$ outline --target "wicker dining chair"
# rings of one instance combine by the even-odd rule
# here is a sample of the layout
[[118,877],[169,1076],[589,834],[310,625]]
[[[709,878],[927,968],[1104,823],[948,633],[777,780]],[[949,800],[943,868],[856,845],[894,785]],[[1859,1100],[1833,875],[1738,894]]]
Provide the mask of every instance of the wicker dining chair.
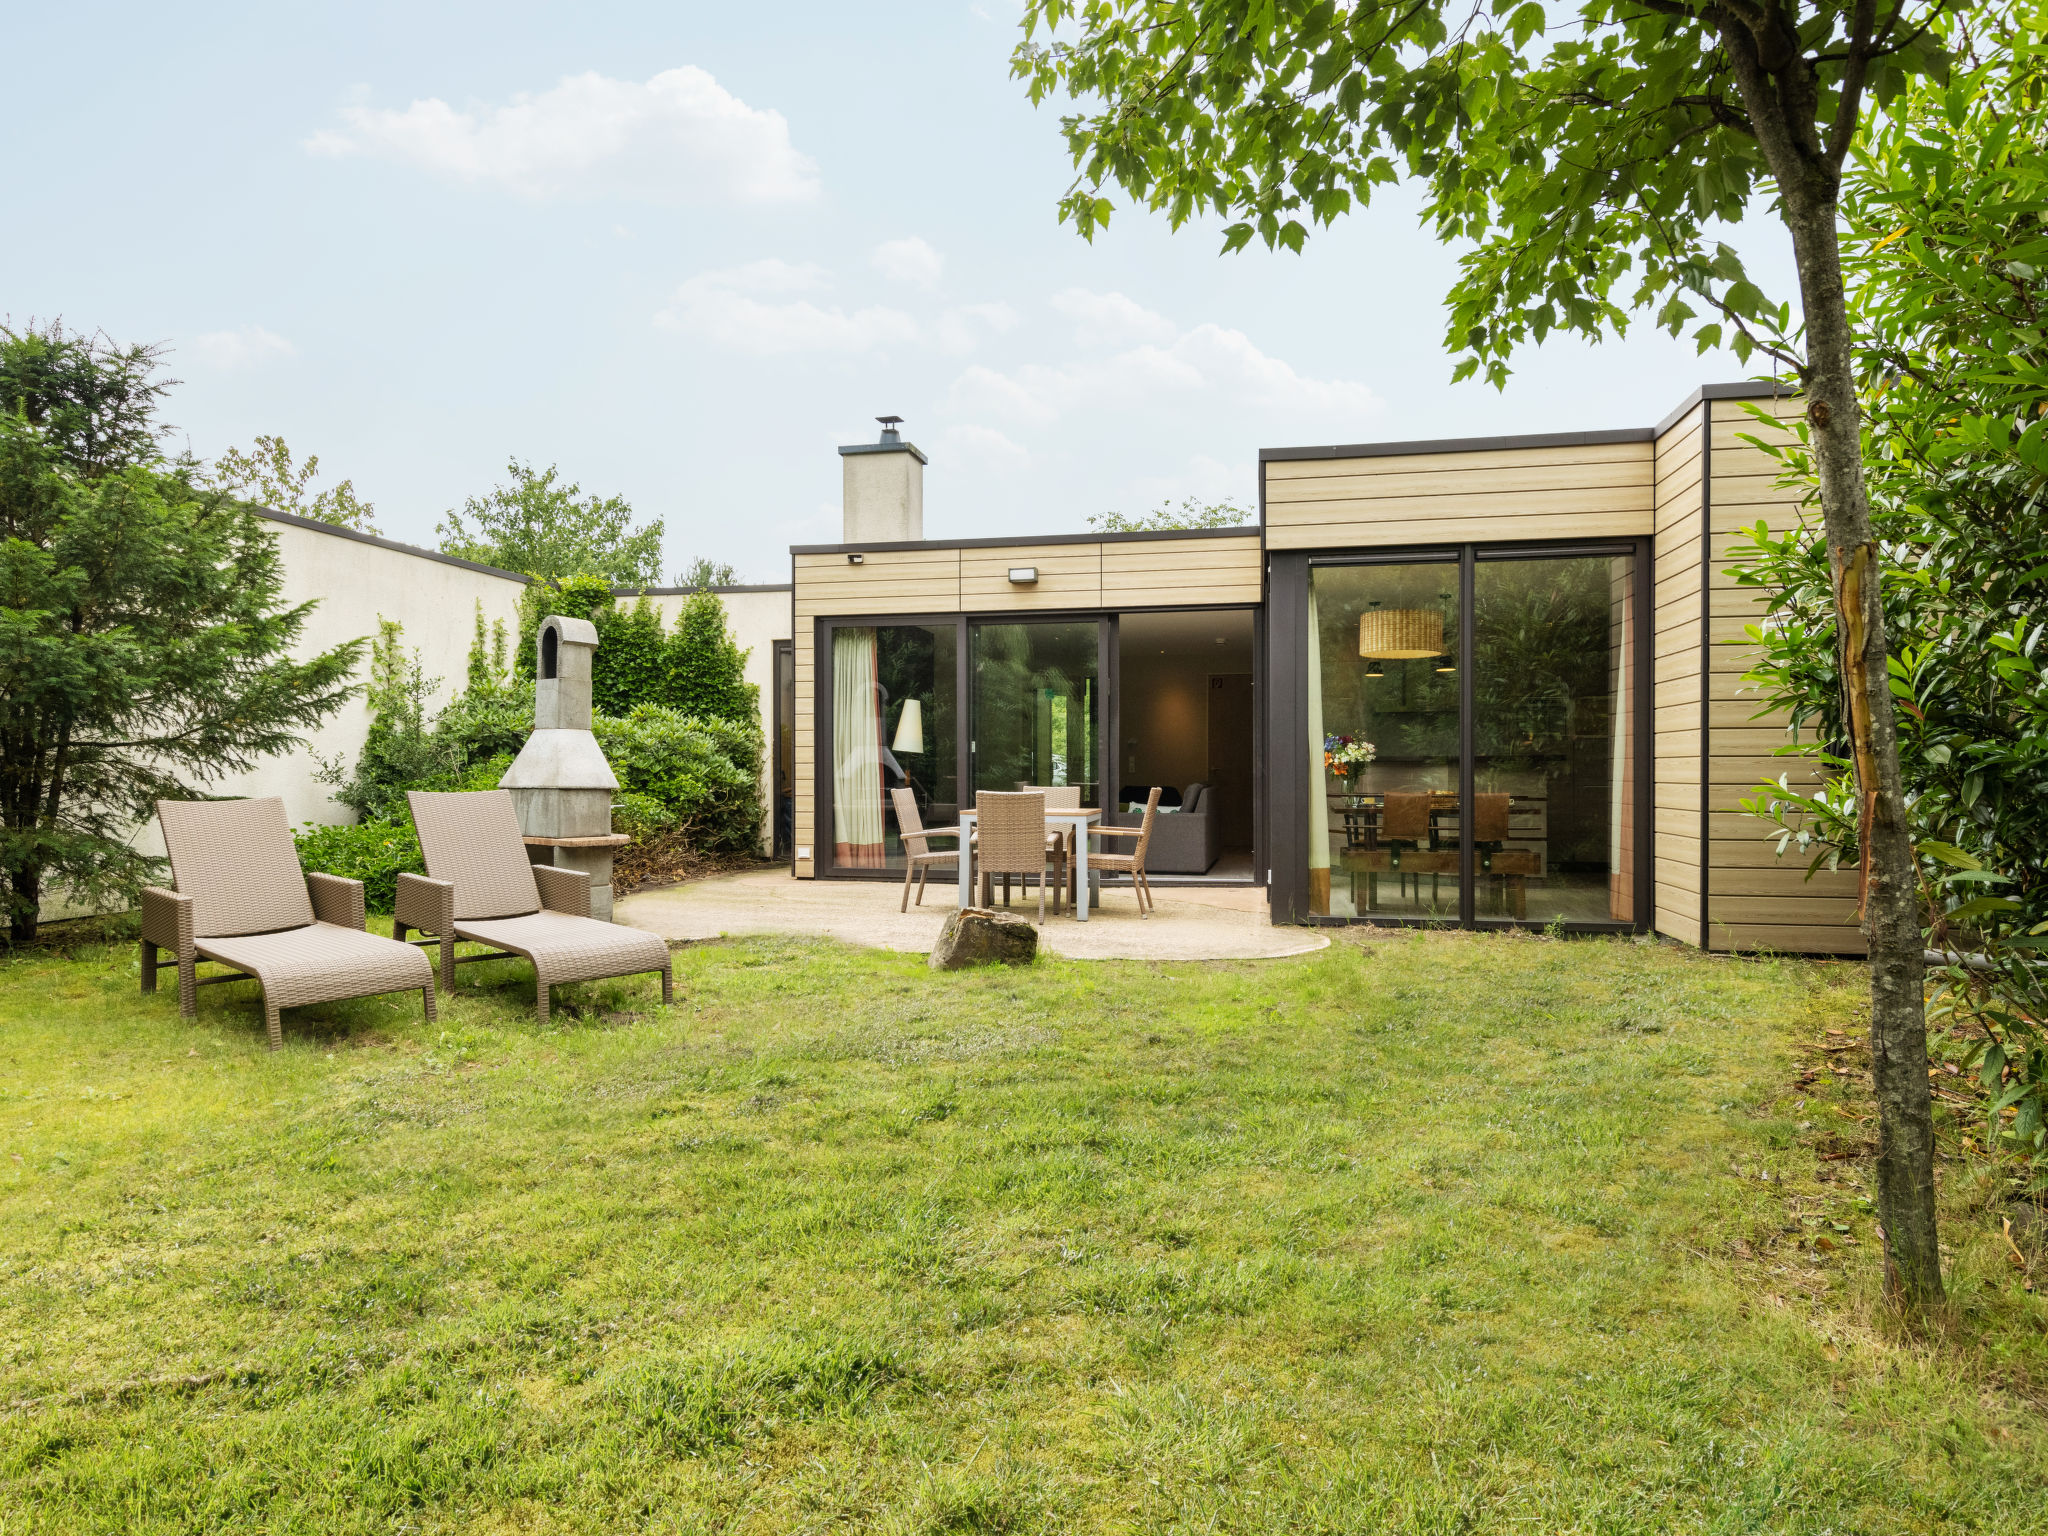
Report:
[[1065,870],[1054,838],[1048,836],[1044,794],[1037,792],[980,792],[976,794],[976,835],[972,858],[980,883],[982,905],[992,904],[992,877],[1003,876],[1007,905],[1010,877],[1037,877],[1039,884],[1039,924],[1044,924],[1046,885],[1053,883],[1056,914]]
[[1145,866],[1145,860],[1157,816],[1162,789],[1154,786],[1149,793],[1140,826],[1136,828],[1104,825],[1093,830],[1103,837],[1135,837],[1136,843],[1131,853],[1119,854],[1104,853],[1091,855],[1090,866],[1109,872],[1123,872],[1131,876],[1141,916],[1149,916],[1154,905]]
[[[1063,885],[1068,885],[1070,898],[1078,900],[1078,888],[1069,881],[1069,874],[1077,875],[1077,862],[1075,856],[1075,827],[1072,822],[1048,827],[1048,845],[1057,843],[1061,857]],[[1044,793],[1047,812],[1080,810],[1082,806],[1080,786],[1051,786],[1021,785],[1020,789]]]
[[659,972],[664,1006],[672,1002],[672,966],[667,944],[653,933],[591,918],[588,873],[530,862],[509,791],[407,793],[429,875],[398,874],[394,934],[401,937],[414,928],[439,948],[442,988],[453,989],[457,940],[490,945],[486,954],[459,957],[465,961],[521,957],[534,964],[538,1021],[548,1022],[552,984]]
[[[301,869],[281,798],[199,802],[159,801],[156,807],[173,873],[173,890],[147,886],[141,893],[140,988],[146,994],[156,991],[159,950],[169,952],[177,968],[181,1015],[196,1016],[196,987],[252,978],[259,983],[269,1047],[282,1047],[280,1009],[402,990],[420,990],[428,1023],[437,1019],[432,967],[418,949],[366,931],[365,897],[361,881]],[[229,974],[199,977],[196,967],[204,961],[227,966]]]
[[958,874],[960,850],[931,850],[927,840],[934,838],[960,839],[959,827],[932,829],[923,828],[914,793],[908,788],[891,789],[891,797],[897,814],[898,828],[906,858],[903,898],[898,911],[907,913],[913,876],[917,884],[917,904],[922,905],[928,875],[935,867],[950,866],[950,873]]

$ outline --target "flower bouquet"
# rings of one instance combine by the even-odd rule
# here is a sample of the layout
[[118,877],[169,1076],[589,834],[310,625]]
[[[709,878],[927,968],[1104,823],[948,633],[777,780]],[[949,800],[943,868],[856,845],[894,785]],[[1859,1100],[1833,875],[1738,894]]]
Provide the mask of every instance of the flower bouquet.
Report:
[[1346,735],[1332,735],[1326,737],[1324,744],[1325,765],[1339,780],[1349,776],[1352,769],[1373,762],[1378,754],[1374,743]]

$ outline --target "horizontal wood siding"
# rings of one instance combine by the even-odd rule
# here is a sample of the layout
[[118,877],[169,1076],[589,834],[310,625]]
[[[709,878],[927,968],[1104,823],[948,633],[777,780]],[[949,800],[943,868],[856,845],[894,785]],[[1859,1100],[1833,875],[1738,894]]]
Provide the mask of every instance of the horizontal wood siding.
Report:
[[1257,535],[1241,538],[1130,541],[1105,543],[1102,547],[1102,601],[1105,608],[1258,603],[1262,598],[1262,553]]
[[[1151,539],[970,548],[922,547],[904,550],[866,550],[856,565],[842,551],[794,556],[795,776],[794,844],[815,854],[795,865],[798,878],[811,878],[821,870],[815,797],[817,658],[813,655],[815,620],[943,614],[1151,608],[1258,603],[1262,596],[1262,550],[1256,533],[1238,538]],[[1007,577],[1012,566],[1034,566],[1039,578],[1030,585],[1012,584]]]
[[1852,869],[1807,876],[1807,860],[1795,852],[1779,857],[1771,824],[1742,812],[1739,803],[1762,783],[1786,774],[1794,784],[1812,783],[1817,775],[1801,758],[1775,756],[1776,749],[1792,742],[1783,713],[1766,712],[1742,680],[1757,651],[1745,630],[1760,620],[1763,601],[1728,573],[1730,548],[1761,520],[1775,533],[1818,513],[1801,507],[1797,492],[1779,487],[1776,462],[1749,440],[1782,431],[1756,419],[1752,403],[1786,420],[1799,414],[1799,401],[1711,403],[1711,474],[1707,503],[1713,531],[1713,554],[1704,624],[1709,670],[1710,744],[1705,789],[1712,814],[1707,853],[1708,945],[1717,950],[1765,948],[1790,952],[1861,953],[1864,946],[1855,918],[1857,876]]
[[1269,461],[1263,465],[1267,547],[1278,549],[1362,547],[1646,534],[1653,530],[1655,444],[1639,442],[1342,459]]
[[1657,931],[1696,945],[1701,931],[1700,761],[1703,636],[1701,588],[1704,408],[1696,408],[1663,434],[1654,445],[1654,541],[1653,626],[1655,634],[1654,729],[1655,836],[1653,854],[1653,924]]

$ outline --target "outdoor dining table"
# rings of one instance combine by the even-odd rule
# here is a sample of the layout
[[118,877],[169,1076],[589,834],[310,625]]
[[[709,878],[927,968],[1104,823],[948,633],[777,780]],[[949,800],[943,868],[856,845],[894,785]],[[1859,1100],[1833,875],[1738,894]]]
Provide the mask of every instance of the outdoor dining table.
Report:
[[[1088,831],[1102,822],[1102,812],[1098,809],[1060,809],[1048,808],[1044,815],[1048,824],[1064,824],[1072,829],[1075,852],[1075,886],[1074,905],[1076,920],[1089,922]],[[958,906],[966,908],[974,905],[970,858],[963,856],[959,861]],[[963,809],[959,814],[961,848],[964,854],[969,847],[977,817],[975,810]]]

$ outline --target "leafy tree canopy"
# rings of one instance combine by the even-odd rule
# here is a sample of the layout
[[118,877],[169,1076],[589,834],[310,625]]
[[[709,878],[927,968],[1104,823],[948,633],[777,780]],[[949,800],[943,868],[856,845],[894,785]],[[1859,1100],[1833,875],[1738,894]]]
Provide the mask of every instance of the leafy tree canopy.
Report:
[[483,564],[551,580],[588,575],[623,585],[651,585],[658,581],[664,525],[661,520],[635,527],[631,506],[621,497],[582,496],[580,485],[560,482],[556,466],[539,471],[515,458],[507,463],[511,483],[497,486],[485,497],[467,499],[461,511],[450,511],[438,526],[442,552]]
[[1196,497],[1187,497],[1177,506],[1168,498],[1148,513],[1130,515],[1115,511],[1089,515],[1090,527],[1106,532],[1130,532],[1202,529],[1247,526],[1257,523],[1256,513],[1230,499],[1208,504]]
[[[1331,4],[1326,0],[1030,0],[1012,67],[1037,102],[1062,89],[1086,105],[1061,123],[1079,174],[1059,210],[1085,236],[1111,219],[1110,183],[1179,226],[1203,214],[1226,220],[1226,251],[1253,241],[1299,251],[1309,235],[1405,177],[1426,186],[1425,217],[1443,239],[1468,245],[1448,301],[1447,347],[1459,358],[1455,374],[1505,383],[1512,349],[1562,328],[1592,337],[1624,333],[1637,310],[1676,335],[1690,328],[1702,351],[1725,342],[1743,356],[1790,313],[1759,291],[1715,227],[1741,220],[1757,196],[1777,190],[1772,140],[1817,178],[1830,179],[1856,129],[1863,92],[1889,101],[1915,72],[1942,67],[1941,0],[1875,5],[1849,0],[1591,0],[1560,8],[1529,0]],[[1049,40],[1064,23],[1078,25],[1078,39]]]
[[349,479],[314,492],[310,483],[319,475],[319,456],[310,454],[302,464],[295,464],[293,454],[281,436],[257,436],[250,451],[229,448],[214,464],[214,480],[223,488],[262,507],[364,532],[377,532],[373,505],[358,498]]
[[102,907],[126,905],[159,864],[132,845],[156,798],[191,798],[225,775],[296,746],[347,698],[360,642],[301,659],[293,656],[313,604],[283,607],[277,544],[260,518],[195,478],[196,464],[161,459],[155,405],[168,384],[154,377],[156,350],[75,337],[54,326],[0,333],[0,523],[0,901],[17,941],[35,937],[42,902],[56,890],[71,901]]
[[678,573],[676,585],[691,590],[698,590],[737,585],[738,579],[734,565],[699,556]]

